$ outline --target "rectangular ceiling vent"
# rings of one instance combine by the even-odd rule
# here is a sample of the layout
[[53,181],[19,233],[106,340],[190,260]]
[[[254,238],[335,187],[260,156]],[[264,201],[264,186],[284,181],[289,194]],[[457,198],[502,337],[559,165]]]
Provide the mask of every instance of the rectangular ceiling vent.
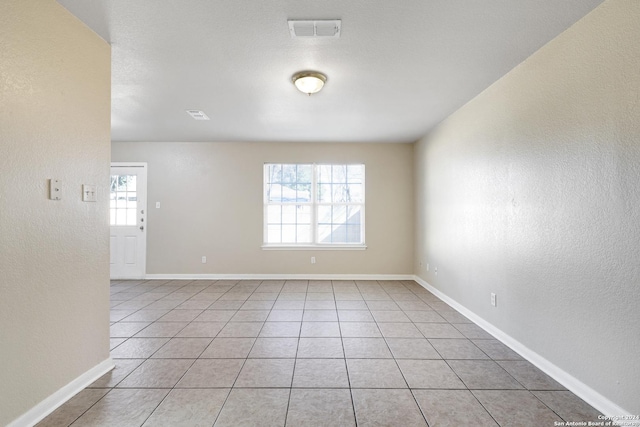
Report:
[[340,37],[341,29],[341,20],[288,20],[289,31],[292,38],[305,37],[331,37],[336,38]]
[[186,111],[193,119],[198,120],[210,120],[210,119],[203,111],[197,110],[186,110]]

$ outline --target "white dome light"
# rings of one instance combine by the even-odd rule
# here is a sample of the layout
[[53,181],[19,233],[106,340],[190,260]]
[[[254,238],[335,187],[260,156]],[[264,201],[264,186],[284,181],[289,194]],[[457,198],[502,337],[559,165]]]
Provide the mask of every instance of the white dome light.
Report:
[[327,79],[327,77],[323,74],[318,72],[308,71],[304,71],[295,74],[292,79],[297,89],[304,93],[310,95],[319,92],[323,87]]

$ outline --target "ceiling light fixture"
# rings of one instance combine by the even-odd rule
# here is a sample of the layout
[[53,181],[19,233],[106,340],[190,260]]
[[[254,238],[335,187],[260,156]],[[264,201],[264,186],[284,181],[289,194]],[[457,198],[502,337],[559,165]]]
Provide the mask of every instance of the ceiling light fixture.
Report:
[[210,119],[203,111],[199,110],[186,110],[186,111],[193,119],[198,120],[210,120]]
[[321,73],[313,71],[302,71],[294,74],[292,78],[293,82],[298,90],[309,95],[319,92],[323,87],[327,79],[325,75]]

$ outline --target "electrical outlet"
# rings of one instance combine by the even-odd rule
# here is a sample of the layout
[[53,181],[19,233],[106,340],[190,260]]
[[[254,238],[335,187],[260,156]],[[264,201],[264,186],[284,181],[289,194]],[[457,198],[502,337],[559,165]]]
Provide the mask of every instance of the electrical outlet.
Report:
[[436,267],[434,267],[434,273],[437,277],[438,273],[438,268]]
[[313,255],[311,258],[311,264],[315,264],[316,263],[316,259]]
[[155,205],[156,209],[160,209],[160,203],[158,200]]
[[495,293],[491,293],[491,305],[495,307],[497,306],[497,298]]
[[207,258],[206,256],[202,256],[202,259],[201,260],[203,264],[206,264],[207,262]]
[[429,272],[430,270],[430,265],[428,262],[426,265],[426,271]]
[[62,198],[62,184],[61,180],[57,179],[50,179],[49,182],[49,196],[50,200],[61,200]]

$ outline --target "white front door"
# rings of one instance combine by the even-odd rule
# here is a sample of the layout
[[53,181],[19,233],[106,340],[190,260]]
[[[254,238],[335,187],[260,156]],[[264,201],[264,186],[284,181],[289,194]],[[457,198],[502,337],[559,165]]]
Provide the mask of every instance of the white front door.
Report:
[[146,272],[146,241],[147,221],[146,195],[147,167],[146,163],[111,163],[110,194],[110,274],[112,279],[143,279]]

